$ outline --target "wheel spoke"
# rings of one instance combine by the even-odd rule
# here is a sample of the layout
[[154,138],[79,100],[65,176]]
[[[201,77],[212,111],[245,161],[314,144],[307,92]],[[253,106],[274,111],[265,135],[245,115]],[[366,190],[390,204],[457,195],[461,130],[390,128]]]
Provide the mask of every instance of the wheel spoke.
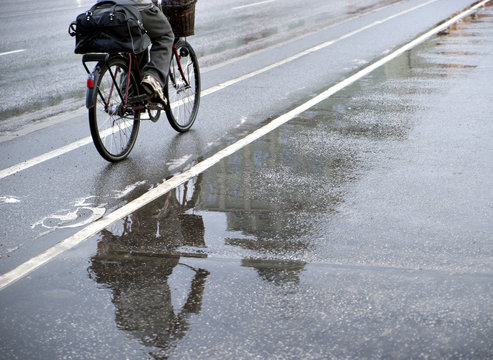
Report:
[[129,93],[137,89],[136,82],[133,76],[128,77],[126,62],[120,59],[114,61],[110,60],[110,67],[104,67],[100,75],[97,90],[97,100],[96,105],[90,112],[90,117],[91,133],[97,149],[104,158],[109,161],[117,161],[126,157],[131,150],[135,142],[140,122],[140,113],[124,112],[124,106],[118,90],[125,94],[125,90],[128,85]]
[[[187,55],[178,58],[174,55],[171,62],[170,73],[167,91],[170,104],[167,114],[171,125],[176,130],[181,132],[189,129],[195,120],[198,110],[200,95],[200,77],[197,59],[193,50],[188,43],[181,41],[176,44],[178,54],[182,53]],[[180,51],[183,47],[187,51]],[[179,60],[182,66],[178,63]]]

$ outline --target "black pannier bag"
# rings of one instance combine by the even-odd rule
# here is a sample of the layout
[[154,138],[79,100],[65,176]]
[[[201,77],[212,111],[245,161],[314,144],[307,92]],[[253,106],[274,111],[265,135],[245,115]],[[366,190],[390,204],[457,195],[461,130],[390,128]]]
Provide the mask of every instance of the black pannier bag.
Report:
[[74,52],[78,54],[95,53],[105,53],[128,52],[139,53],[143,51],[150,45],[151,41],[143,26],[141,14],[135,7],[131,6],[119,5],[112,1],[104,1],[94,5],[90,10],[77,16],[76,21],[71,24],[69,30],[69,34],[76,37],[76,44]]

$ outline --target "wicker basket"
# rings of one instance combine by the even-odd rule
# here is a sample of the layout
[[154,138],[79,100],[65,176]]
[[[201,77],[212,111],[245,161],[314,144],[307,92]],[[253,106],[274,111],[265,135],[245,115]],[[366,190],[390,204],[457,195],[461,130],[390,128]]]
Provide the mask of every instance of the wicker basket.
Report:
[[194,35],[195,6],[197,0],[162,0],[162,10],[168,19],[170,23],[175,36],[176,37],[185,37],[189,36]]

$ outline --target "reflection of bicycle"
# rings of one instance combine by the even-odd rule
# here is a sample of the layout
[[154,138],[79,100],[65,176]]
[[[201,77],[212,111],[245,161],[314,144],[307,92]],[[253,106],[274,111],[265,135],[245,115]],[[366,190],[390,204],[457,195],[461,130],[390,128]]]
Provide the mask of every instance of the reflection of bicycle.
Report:
[[[181,38],[176,38],[172,50],[172,56],[167,83],[164,88],[164,93],[167,100],[167,105],[153,103],[140,85],[142,78],[139,63],[143,61],[142,56],[132,53],[104,54],[83,54],[83,64],[89,76],[87,83],[86,105],[89,110],[89,120],[91,133],[95,146],[102,157],[108,161],[115,162],[127,157],[135,144],[142,114],[147,113],[150,120],[158,121],[161,111],[165,111],[170,124],[177,132],[184,132],[190,129],[194,122],[198,111],[200,99],[200,73],[197,57],[191,45],[185,40]],[[87,62],[97,62],[92,72],[88,69]]]
[[109,226],[101,232],[101,240],[98,244],[98,248],[101,252],[119,254],[139,254],[143,256],[156,256],[160,254],[179,254],[182,246],[200,248],[205,247],[205,230],[202,216],[188,212],[198,204],[200,192],[202,175],[198,175],[157,199],[131,216],[125,217],[121,221]]

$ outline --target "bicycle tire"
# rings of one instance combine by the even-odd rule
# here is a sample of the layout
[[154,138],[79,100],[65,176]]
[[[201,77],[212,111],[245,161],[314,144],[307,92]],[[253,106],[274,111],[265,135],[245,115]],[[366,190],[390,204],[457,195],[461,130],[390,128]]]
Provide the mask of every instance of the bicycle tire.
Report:
[[[191,45],[184,40],[179,39],[175,44],[179,57],[178,60],[174,53],[172,57],[168,79],[165,89],[166,96],[168,100],[168,105],[166,108],[166,114],[171,127],[178,132],[185,132],[189,130],[195,121],[199,109],[201,86],[200,71],[197,57]],[[179,70],[178,62],[179,60],[183,70],[184,78]]]
[[[97,65],[94,77],[96,81],[93,95],[94,97],[93,105],[89,110],[89,121],[91,134],[95,146],[100,155],[106,160],[110,162],[116,162],[125,159],[131,151],[136,141],[140,125],[140,113],[124,108],[122,99],[125,95],[126,81],[128,73],[128,65],[125,59],[121,58],[113,58],[105,62],[101,62]],[[139,95],[139,90],[138,84],[133,73],[130,74],[129,91],[132,95]]]

